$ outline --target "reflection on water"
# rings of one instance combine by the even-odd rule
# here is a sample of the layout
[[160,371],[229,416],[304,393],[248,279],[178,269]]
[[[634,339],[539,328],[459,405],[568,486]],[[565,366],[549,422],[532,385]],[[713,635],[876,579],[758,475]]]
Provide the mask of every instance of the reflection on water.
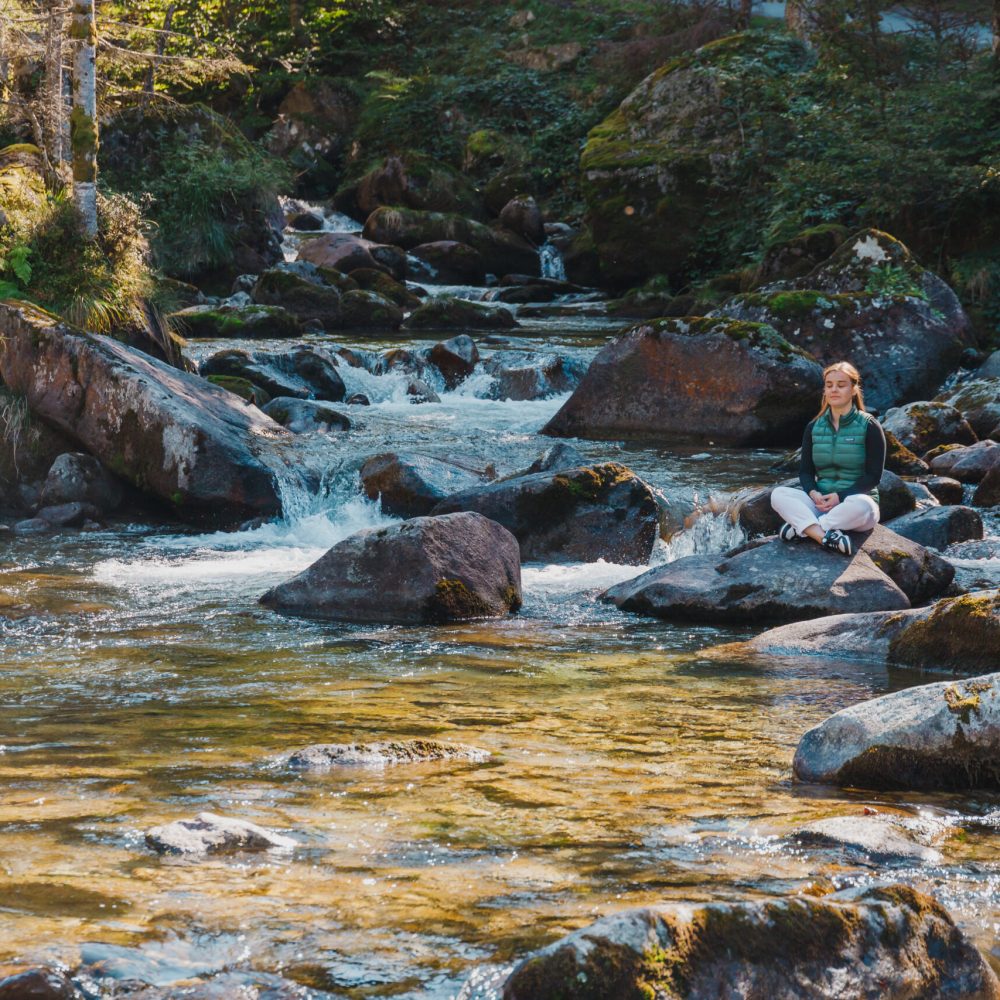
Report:
[[[224,970],[236,989],[280,974],[338,996],[454,997],[475,968],[479,977],[611,909],[663,899],[735,898],[862,882],[880,874],[865,860],[790,843],[787,832],[804,821],[875,806],[928,811],[952,824],[940,864],[891,872],[937,894],[987,949],[1000,919],[995,827],[962,828],[963,818],[998,808],[994,797],[874,795],[794,785],[789,762],[801,733],[844,705],[923,679],[866,665],[787,659],[726,662],[700,655],[706,647],[744,637],[747,631],[646,621],[594,601],[601,590],[640,571],[604,563],[524,567],[524,612],[507,620],[438,627],[360,627],[285,618],[256,605],[261,591],[301,570],[343,536],[388,520],[357,492],[355,469],[365,453],[422,442],[491,459],[501,472],[524,467],[549,443],[535,433],[559,403],[497,404],[452,394],[436,407],[410,407],[387,396],[358,435],[324,445],[343,458],[325,493],[290,521],[235,533],[194,534],[133,527],[88,534],[14,540],[2,556],[0,719],[0,960],[88,962],[96,975],[166,984]],[[709,458],[584,441],[587,456],[625,461],[686,510],[747,481],[769,481],[765,453],[719,453]],[[185,859],[155,856],[143,843],[145,829],[206,809],[285,831],[300,844],[293,853]],[[275,766],[276,754],[307,744],[418,737],[470,744],[492,752],[487,764],[462,762],[304,773]],[[657,560],[729,545],[737,538],[727,520],[704,518],[656,552]]]

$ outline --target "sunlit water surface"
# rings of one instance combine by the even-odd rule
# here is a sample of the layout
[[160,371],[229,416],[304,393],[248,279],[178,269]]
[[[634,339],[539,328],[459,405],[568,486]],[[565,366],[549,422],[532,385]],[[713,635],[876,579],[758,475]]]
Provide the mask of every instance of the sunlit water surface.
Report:
[[[791,755],[803,731],[845,705],[929,678],[862,664],[800,659],[735,662],[704,656],[704,649],[748,635],[749,631],[663,623],[623,614],[595,600],[601,591],[643,569],[602,564],[524,566],[525,608],[510,619],[444,627],[360,627],[282,617],[256,604],[263,590],[297,573],[348,533],[390,520],[359,493],[356,470],[363,456],[393,447],[462,455],[506,473],[526,466],[552,441],[536,433],[563,400],[501,404],[477,397],[483,383],[444,395],[442,404],[412,406],[397,381],[348,372],[349,390],[373,394],[349,435],[306,435],[297,445],[328,472],[320,495],[289,495],[289,519],[242,532],[201,534],[131,524],[100,532],[14,539],[0,557],[0,700],[0,961],[84,961],[105,978],[168,984],[225,970],[262,969],[342,997],[453,998],[476,967],[502,965],[605,912],[661,899],[741,899],[897,877],[936,893],[988,952],[1000,917],[996,829],[967,823],[999,805],[989,796],[872,795],[796,785],[790,777]],[[625,461],[663,493],[682,532],[654,552],[654,562],[733,545],[742,537],[724,516],[692,519],[692,512],[741,485],[774,481],[772,453],[719,451],[678,453],[612,443],[577,442],[589,459]],[[968,830],[947,840],[941,865],[885,870],[835,852],[795,847],[784,836],[802,821],[861,810],[865,804],[933,814]],[[275,764],[276,754],[307,744],[418,737],[475,745],[493,754],[487,764],[434,764],[296,774]],[[291,852],[196,859],[158,857],[143,844],[146,829],[206,809],[287,832],[299,845]],[[557,348],[587,361],[602,337],[536,327],[517,342],[526,349]],[[995,560],[966,560],[967,574],[996,574]]]

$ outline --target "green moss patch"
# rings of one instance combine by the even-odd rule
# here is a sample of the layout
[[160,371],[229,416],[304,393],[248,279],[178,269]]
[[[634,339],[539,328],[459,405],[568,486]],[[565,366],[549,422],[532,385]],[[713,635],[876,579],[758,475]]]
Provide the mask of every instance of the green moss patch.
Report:
[[888,657],[890,662],[916,667],[946,669],[966,672],[983,672],[997,668],[997,651],[1000,647],[1000,597],[995,593],[973,594],[938,602],[930,615],[909,625],[891,640]]

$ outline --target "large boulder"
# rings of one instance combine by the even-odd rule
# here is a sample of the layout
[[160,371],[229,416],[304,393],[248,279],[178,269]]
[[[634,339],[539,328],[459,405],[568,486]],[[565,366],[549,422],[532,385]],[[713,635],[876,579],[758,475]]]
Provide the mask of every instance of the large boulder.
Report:
[[383,207],[372,213],[367,219],[363,234],[365,238],[380,243],[389,243],[409,250],[421,245],[441,241],[454,241],[468,245],[478,251],[487,271],[499,275],[511,273],[540,274],[540,261],[536,249],[523,238],[501,227],[491,227],[459,215]]
[[899,611],[844,614],[789,624],[768,630],[741,644],[719,647],[724,650],[744,649],[769,656],[816,656],[887,663],[917,668],[979,674],[997,665],[996,650],[1000,641],[1000,592],[994,590],[942,599],[930,607]]
[[432,456],[389,452],[372,456],[361,465],[360,474],[363,489],[370,499],[378,499],[384,512],[391,515],[407,518],[428,515],[437,504],[452,494],[477,487],[487,480],[484,473],[442,458]]
[[830,997],[899,1000],[930,996],[942,1000],[994,1000],[1000,996],[1000,984],[987,962],[937,901],[901,884],[850,889],[820,898],[802,895],[746,902],[668,903],[613,913],[561,939],[520,963],[503,985],[502,1000],[650,1000],[654,998],[694,1000],[746,997],[792,1000]]
[[110,470],[144,491],[170,503],[180,516],[216,524],[238,523],[257,516],[270,516],[281,512],[277,477],[294,478],[278,448],[289,434],[257,410],[226,391],[103,336],[89,336],[53,320],[51,316],[31,308],[0,304],[0,378],[10,389],[23,395],[31,412],[73,440]]
[[979,514],[970,507],[962,505],[948,505],[918,510],[894,519],[891,523],[891,529],[898,534],[926,547],[931,547],[941,551],[953,544],[983,537],[983,522]]
[[303,239],[298,250],[297,261],[306,261],[321,269],[334,270],[346,275],[357,269],[381,269],[398,280],[405,278],[405,255],[397,248],[374,242],[349,233],[324,232],[314,237]]
[[519,475],[451,495],[434,507],[433,514],[445,514],[455,511],[475,511],[505,526],[517,537],[523,560],[595,562],[600,559],[619,564],[640,565],[647,563],[660,531],[661,511],[653,490],[629,469],[614,462],[595,466]]
[[410,252],[433,269],[433,281],[444,284],[463,284],[481,285],[485,284],[486,268],[482,256],[479,251],[468,245],[454,240],[438,240],[418,245]]
[[511,329],[519,325],[511,312],[505,308],[490,306],[449,296],[429,299],[409,316],[405,323],[406,329],[425,330],[470,329],[475,330],[504,330]]
[[741,118],[730,111],[737,105],[756,122],[761,115],[780,129],[783,101],[775,102],[773,76],[804,64],[808,57],[803,45],[792,39],[749,33],[715,41],[693,52],[675,58],[643,80],[610,116],[591,130],[580,160],[581,180],[592,241],[605,282],[626,289],[655,274],[687,275],[691,256],[706,224],[721,232],[739,221],[745,206],[732,165],[745,151]]
[[969,321],[954,292],[937,276],[917,264],[903,244],[878,230],[866,230],[849,239],[832,257],[804,278],[768,285],[755,292],[736,296],[716,312],[741,320],[768,323],[790,342],[810,352],[824,365],[850,357],[860,369],[867,404],[880,411],[913,399],[926,399],[953,368],[968,343]]
[[890,408],[885,414],[882,421],[884,428],[893,433],[899,442],[917,454],[922,454],[940,445],[955,443],[966,445],[975,443],[979,438],[959,410],[949,404],[938,402],[917,401],[903,406]]
[[320,348],[298,343],[289,351],[280,353],[265,351],[248,352],[238,349],[227,349],[207,357],[198,368],[201,376],[230,377],[241,378],[264,390],[272,397],[291,397],[303,399],[316,399],[328,402],[339,402],[345,398],[346,388],[333,358]]
[[688,556],[653,569],[609,589],[601,598],[621,608],[662,618],[725,622],[786,621],[868,610],[902,610],[943,593],[955,575],[950,563],[879,525],[866,538],[852,557],[846,558],[807,541],[789,545],[776,540],[752,543],[725,554]]
[[194,339],[283,339],[301,337],[304,332],[302,324],[294,314],[278,306],[269,305],[221,306],[195,305],[173,313],[170,318],[179,326],[185,336]]
[[260,603],[285,612],[350,621],[396,623],[445,622],[502,616],[521,607],[520,561],[516,539],[502,526],[475,513],[465,512],[437,517],[419,517],[394,526],[364,530],[340,542],[301,574],[265,593]]
[[879,789],[942,790],[978,788],[1000,790],[1000,674],[994,673],[961,682],[941,682],[900,691],[844,709],[807,732],[798,745],[792,766],[797,777],[802,781]]
[[952,448],[937,455],[929,460],[930,468],[935,474],[947,476],[963,482],[978,482],[984,478],[990,470],[1000,466],[1000,443],[988,439],[969,446]]
[[598,353],[577,389],[541,432],[555,436],[607,439],[644,438],[664,443],[712,440],[719,445],[776,445],[800,439],[803,426],[814,414],[821,391],[822,373],[815,361],[764,325],[719,319],[688,318],[660,320],[631,327]]
[[250,294],[256,304],[281,307],[301,322],[317,321],[328,329],[336,329],[341,313],[341,293],[337,288],[327,284],[318,275],[311,278],[286,268],[275,268],[264,272],[257,280]]
[[981,438],[994,436],[994,431],[1000,430],[1000,375],[990,378],[977,378],[960,384],[936,397],[935,401],[955,408],[969,424],[974,432]]

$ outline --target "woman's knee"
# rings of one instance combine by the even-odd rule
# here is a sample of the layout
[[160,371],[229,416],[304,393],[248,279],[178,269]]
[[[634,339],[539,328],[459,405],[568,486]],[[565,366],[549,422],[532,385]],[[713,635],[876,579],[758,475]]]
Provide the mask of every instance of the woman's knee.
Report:
[[770,498],[772,509],[776,509],[776,500],[779,504],[784,500],[795,499],[797,494],[800,497],[805,496],[800,491],[788,486],[777,486],[771,491]]

